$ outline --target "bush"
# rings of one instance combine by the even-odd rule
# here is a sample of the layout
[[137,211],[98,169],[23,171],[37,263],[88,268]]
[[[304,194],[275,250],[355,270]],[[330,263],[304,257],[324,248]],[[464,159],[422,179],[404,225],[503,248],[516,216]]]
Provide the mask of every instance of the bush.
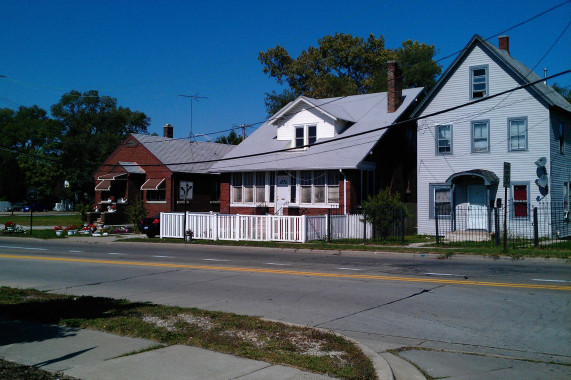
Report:
[[391,229],[397,224],[400,219],[401,211],[406,217],[407,211],[404,204],[400,201],[400,197],[398,193],[392,196],[390,194],[389,188],[386,188],[372,197],[370,195],[367,200],[363,202],[363,208],[367,221],[373,224],[374,231],[378,232],[381,235],[379,237],[383,239],[389,236]]
[[89,204],[86,204],[80,203],[75,205],[75,211],[80,213],[82,222],[87,220],[87,212],[91,212],[91,208]]
[[125,214],[129,223],[134,225],[135,230],[139,232],[139,222],[147,216],[147,212],[141,199],[138,198],[128,206],[126,207]]

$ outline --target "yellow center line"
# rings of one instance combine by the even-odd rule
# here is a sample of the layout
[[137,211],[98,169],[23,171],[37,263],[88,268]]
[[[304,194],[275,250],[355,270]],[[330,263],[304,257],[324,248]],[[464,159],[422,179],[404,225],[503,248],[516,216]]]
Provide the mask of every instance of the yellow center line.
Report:
[[448,284],[516,288],[562,290],[571,291],[571,286],[534,284],[493,282],[462,280],[423,278],[389,276],[349,274],[314,272],[274,269],[252,268],[221,266],[177,264],[127,261],[119,260],[86,259],[74,258],[67,258],[36,256],[2,254],[0,258],[15,259],[36,260],[62,262],[91,263],[99,264],[122,265],[149,267],[177,268],[245,272],[283,274],[320,277],[358,279],[368,279],[388,281],[395,281]]

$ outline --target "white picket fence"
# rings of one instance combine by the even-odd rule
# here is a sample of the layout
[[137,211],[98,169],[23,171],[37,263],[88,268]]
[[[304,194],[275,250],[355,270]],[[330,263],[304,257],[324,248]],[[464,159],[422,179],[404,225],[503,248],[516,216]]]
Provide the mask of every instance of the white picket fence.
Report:
[[[217,240],[275,241],[296,242],[304,242],[314,240],[324,240],[327,236],[327,215],[313,216],[248,215],[204,213],[186,213],[186,230],[192,230],[194,239]],[[333,215],[330,222],[332,239],[342,239],[347,238],[362,239],[364,234],[363,215]],[[184,238],[184,213],[161,213],[160,238]],[[372,233],[372,225],[367,222],[366,233],[369,238]]]

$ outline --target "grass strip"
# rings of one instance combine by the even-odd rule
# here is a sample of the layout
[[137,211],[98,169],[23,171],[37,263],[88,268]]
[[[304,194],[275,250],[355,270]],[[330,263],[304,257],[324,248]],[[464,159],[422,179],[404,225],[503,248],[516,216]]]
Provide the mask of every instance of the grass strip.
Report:
[[264,320],[258,317],[247,316],[189,308],[176,307],[99,297],[60,295],[31,289],[20,289],[0,287],[0,315],[7,318],[98,330],[120,335],[148,339],[167,345],[184,344],[271,363],[292,366],[303,370],[320,373],[344,379],[376,379],[376,373],[370,360],[355,344],[335,334],[321,330]]
[[[478,255],[496,258],[503,256],[516,260],[535,257],[542,258],[550,258],[571,259],[571,241],[565,241],[558,245],[548,246],[514,248],[510,247],[505,252],[502,247],[489,244],[483,245],[459,245],[445,244],[438,246],[409,247],[392,243],[381,244],[370,242],[366,243],[350,241],[334,241],[330,242],[318,241],[303,243],[265,242],[255,241],[234,241],[228,240],[218,241],[197,239],[188,244],[195,244],[228,246],[296,249],[342,251],[387,252],[427,254],[438,254],[442,260],[457,255]],[[125,237],[118,241],[125,242],[140,242],[162,244],[185,244],[184,240],[171,238],[161,239],[157,238],[151,239],[135,237]]]

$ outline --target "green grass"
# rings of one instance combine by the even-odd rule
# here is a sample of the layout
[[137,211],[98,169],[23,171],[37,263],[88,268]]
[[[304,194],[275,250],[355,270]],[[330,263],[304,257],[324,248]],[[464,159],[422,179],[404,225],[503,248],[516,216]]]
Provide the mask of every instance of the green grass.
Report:
[[[33,226],[55,226],[59,225],[63,226],[78,225],[76,226],[82,225],[81,216],[78,214],[54,215],[43,215],[40,213],[34,213],[32,216]],[[0,216],[0,224],[3,224],[8,221],[14,222],[18,225],[29,228],[30,224],[30,214],[25,215],[13,215],[15,216],[6,215]]]
[[94,329],[120,335],[149,339],[161,344],[185,344],[276,364],[287,365],[344,379],[376,379],[376,374],[371,362],[356,345],[340,336],[321,330],[269,321],[255,317],[187,308],[160,305],[99,297],[80,297],[49,293],[31,289],[20,289],[0,287],[0,315],[10,319],[26,320],[72,327]]

